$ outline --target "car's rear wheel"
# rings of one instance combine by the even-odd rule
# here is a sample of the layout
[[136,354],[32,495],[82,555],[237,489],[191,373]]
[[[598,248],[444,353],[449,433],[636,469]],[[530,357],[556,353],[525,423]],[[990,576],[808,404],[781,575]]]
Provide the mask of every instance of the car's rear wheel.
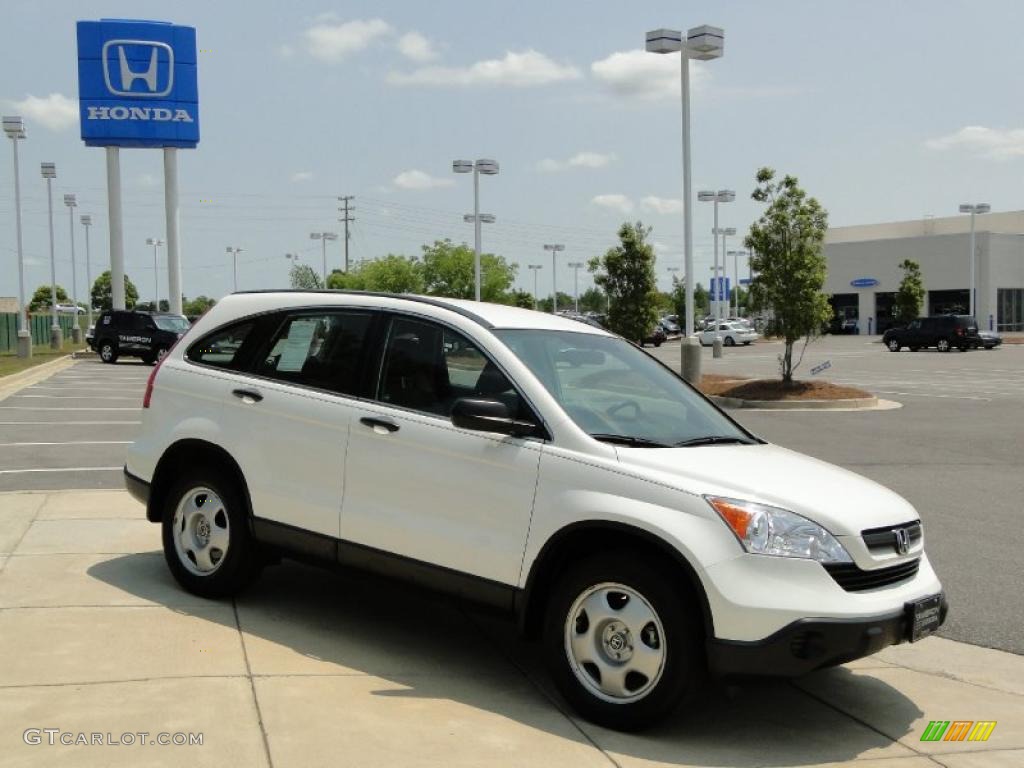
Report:
[[691,596],[674,587],[679,579],[650,567],[639,555],[620,557],[595,556],[570,568],[556,585],[547,608],[544,629],[543,654],[554,683],[570,704],[586,718],[605,727],[635,731],[650,726],[672,712],[680,702],[698,691],[705,676],[701,644],[703,633],[701,614]]
[[901,348],[901,345],[897,339],[891,339],[887,345],[890,351],[895,352],[899,352]]
[[945,339],[939,339],[936,344],[937,350],[941,352],[949,352],[951,348],[949,340]]
[[165,558],[174,577],[185,589],[200,596],[213,598],[233,595],[250,583],[259,573],[260,563],[256,544],[249,534],[244,496],[237,484],[224,473],[204,468],[189,471],[173,485],[163,504],[162,535]]
[[108,340],[103,342],[99,345],[98,352],[99,356],[102,362],[111,364],[116,363],[118,356],[118,352],[115,345],[112,341]]
[[919,351],[920,347],[916,346],[911,346],[909,348],[911,352],[915,352]]
[[725,346],[731,346],[729,347],[735,346],[735,341],[733,337],[729,336],[727,336],[724,341]]

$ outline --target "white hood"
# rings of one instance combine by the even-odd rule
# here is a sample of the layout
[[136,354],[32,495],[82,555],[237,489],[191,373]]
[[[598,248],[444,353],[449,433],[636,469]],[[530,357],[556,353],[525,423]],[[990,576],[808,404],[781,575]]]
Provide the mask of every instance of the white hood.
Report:
[[693,493],[719,495],[765,503],[787,509],[819,523],[836,535],[858,535],[866,529],[909,522],[919,517],[913,506],[896,493],[873,481],[839,467],[778,446],[766,445],[732,445],[663,449],[616,447],[621,461],[648,475],[652,469],[660,475],[658,479]]

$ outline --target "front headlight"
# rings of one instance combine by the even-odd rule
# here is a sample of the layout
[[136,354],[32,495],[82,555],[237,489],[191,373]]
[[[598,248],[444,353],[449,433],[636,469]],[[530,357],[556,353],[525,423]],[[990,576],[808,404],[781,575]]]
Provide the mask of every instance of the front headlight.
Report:
[[753,502],[720,497],[706,496],[705,498],[737,537],[747,552],[765,555],[810,559],[823,563],[841,563],[852,562],[850,555],[832,534],[819,525],[795,513],[779,508]]

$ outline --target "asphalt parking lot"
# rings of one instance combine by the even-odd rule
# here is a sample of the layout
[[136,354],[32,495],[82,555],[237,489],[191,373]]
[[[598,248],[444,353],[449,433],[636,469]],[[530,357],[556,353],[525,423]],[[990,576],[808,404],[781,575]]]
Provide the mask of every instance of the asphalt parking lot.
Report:
[[[951,600],[950,618],[941,632],[942,636],[1024,655],[1024,602],[1020,590],[1020,553],[1024,547],[1024,529],[1020,527],[1021,501],[1024,497],[1024,459],[1020,450],[1024,433],[1024,345],[1005,345],[993,351],[891,353],[879,343],[855,336],[829,336],[810,344],[797,378],[813,378],[809,369],[827,361],[832,365],[819,378],[861,387],[902,405],[900,409],[868,412],[734,410],[729,412],[745,426],[766,439],[844,467],[891,487],[916,506],[926,527],[926,548]],[[709,348],[704,350],[704,372],[742,377],[776,376],[782,344],[769,342],[727,350],[717,361]],[[673,342],[651,352],[678,370],[679,345]]]

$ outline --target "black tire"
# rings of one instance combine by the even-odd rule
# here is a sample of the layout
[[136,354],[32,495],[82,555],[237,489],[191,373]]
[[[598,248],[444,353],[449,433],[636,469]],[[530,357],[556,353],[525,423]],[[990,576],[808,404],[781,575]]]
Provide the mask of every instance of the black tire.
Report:
[[[706,677],[706,664],[702,649],[704,634],[701,612],[693,595],[679,585],[686,579],[683,575],[652,566],[650,557],[638,552],[619,552],[614,555],[599,555],[579,562],[568,568],[554,585],[545,615],[542,653],[550,675],[557,688],[574,709],[590,721],[616,730],[637,731],[653,725],[673,712],[683,701],[694,698],[703,685]],[[595,586],[608,583],[627,586],[645,599],[660,621],[663,631],[664,662],[657,682],[641,699],[621,703],[602,699],[580,681],[567,648],[567,625],[569,613],[577,599]]]
[[112,364],[116,363],[118,356],[118,352],[116,344],[111,340],[103,340],[98,346],[97,351],[102,362]]
[[[162,501],[162,539],[165,559],[172,574],[181,586],[191,593],[208,598],[217,598],[236,595],[259,575],[262,563],[256,542],[252,539],[249,530],[248,511],[244,492],[228,474],[215,468],[197,467],[185,471],[181,478],[172,484],[170,491]],[[207,489],[220,498],[225,518],[212,524],[226,530],[228,543],[226,550],[208,575],[194,573],[183,562],[175,543],[175,515],[178,505],[194,493],[197,499],[203,495],[199,489]]]
[[656,348],[661,346],[662,342],[658,340],[656,340],[655,342],[654,340],[654,345]]
[[894,339],[890,339],[887,343],[888,349],[892,352],[899,352],[901,349],[901,345],[898,340]]
[[724,345],[730,347],[735,346],[735,341],[733,337],[729,336],[727,336],[724,341]]
[[936,347],[939,352],[949,352],[951,349],[951,345],[948,339],[939,339],[936,344]]
[[911,352],[915,352],[919,351],[920,347],[916,346],[911,346],[909,348]]
[[151,365],[156,362],[156,359],[152,354],[142,355],[141,359],[144,364]]
[[958,350],[961,352],[967,352],[969,348],[968,345],[965,345],[961,344],[963,345],[958,345]]

